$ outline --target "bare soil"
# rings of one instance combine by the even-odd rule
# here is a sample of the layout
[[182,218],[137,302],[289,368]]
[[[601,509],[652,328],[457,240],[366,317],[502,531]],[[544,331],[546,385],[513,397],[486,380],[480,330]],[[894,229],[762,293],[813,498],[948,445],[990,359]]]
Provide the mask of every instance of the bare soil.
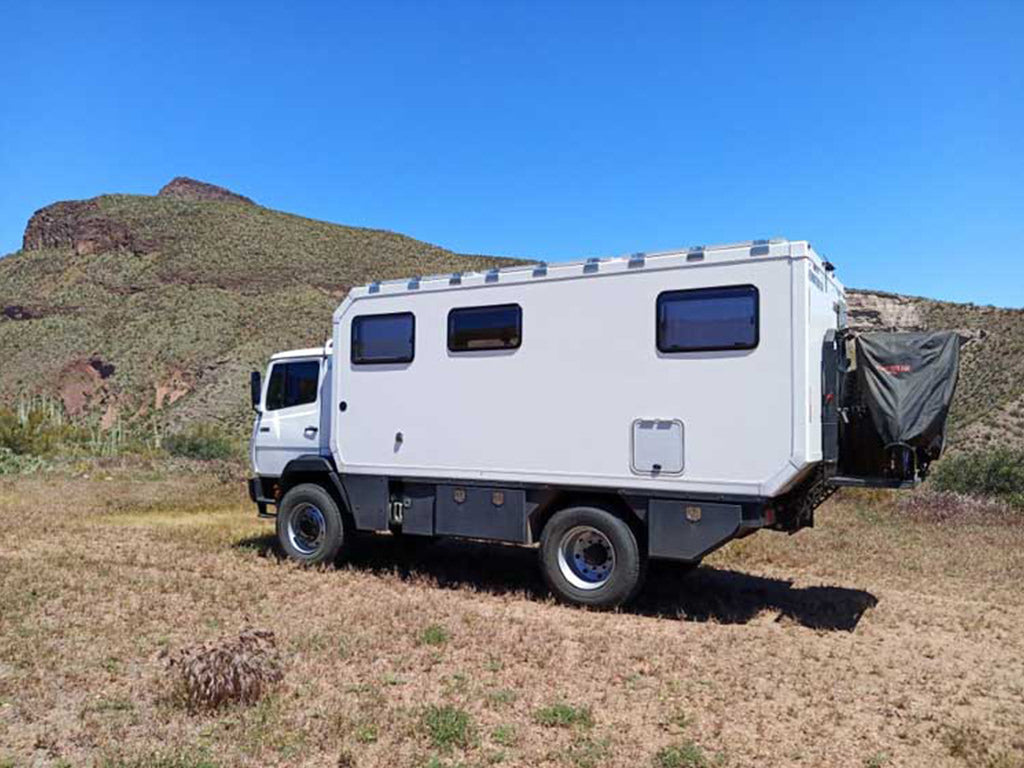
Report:
[[[620,613],[598,613],[556,605],[542,587],[532,550],[467,542],[430,543],[382,536],[360,537],[351,560],[335,569],[303,570],[277,558],[270,522],[258,520],[238,483],[203,475],[141,477],[137,472],[89,470],[89,477],[56,474],[0,481],[0,766],[410,766],[877,766],[1024,767],[1024,526],[1004,520],[930,521],[904,515],[888,495],[848,495],[820,509],[818,527],[790,537],[768,532],[728,545],[692,574],[673,564],[655,563],[638,604]],[[254,705],[191,713],[173,696],[174,680],[160,653],[237,635],[247,626],[275,633],[284,679]]]

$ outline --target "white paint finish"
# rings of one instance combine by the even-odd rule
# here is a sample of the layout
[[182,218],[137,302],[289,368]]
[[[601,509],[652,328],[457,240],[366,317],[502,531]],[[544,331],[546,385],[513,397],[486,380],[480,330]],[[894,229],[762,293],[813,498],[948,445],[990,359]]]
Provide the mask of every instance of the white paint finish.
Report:
[[318,398],[316,402],[268,411],[265,406],[268,386],[274,366],[309,360],[324,362],[323,349],[295,350],[274,356],[264,378],[260,407],[254,428],[252,456],[255,474],[266,476],[280,476],[285,465],[293,459],[303,455],[329,452],[329,420],[326,413],[321,414],[321,403],[330,401],[331,378],[324,373],[327,366],[321,365],[320,382],[318,388]]
[[[345,472],[573,484],[704,492],[774,495],[821,453],[810,378],[820,381],[820,345],[807,296],[806,268],[822,262],[804,243],[771,242],[766,256],[751,256],[750,244],[705,249],[702,261],[689,261],[685,252],[646,257],[643,268],[629,269],[627,259],[600,262],[594,275],[582,264],[549,266],[544,277],[534,277],[533,268],[512,268],[489,279],[485,274],[463,275],[459,285],[451,286],[448,277],[422,279],[414,291],[405,280],[354,290],[335,314],[335,387],[339,394],[331,403],[331,449],[339,467]],[[660,291],[739,284],[755,284],[760,294],[760,345],[752,351],[658,354],[655,343],[655,301]],[[515,302],[523,307],[523,344],[515,351],[449,353],[446,344],[446,315],[451,308]],[[348,352],[352,316],[410,310],[416,314],[416,355],[412,364],[353,367]],[[638,476],[631,471],[630,425],[638,418],[678,419],[686,425],[686,462],[680,476]],[[344,414],[337,410],[338,398],[349,404]]]

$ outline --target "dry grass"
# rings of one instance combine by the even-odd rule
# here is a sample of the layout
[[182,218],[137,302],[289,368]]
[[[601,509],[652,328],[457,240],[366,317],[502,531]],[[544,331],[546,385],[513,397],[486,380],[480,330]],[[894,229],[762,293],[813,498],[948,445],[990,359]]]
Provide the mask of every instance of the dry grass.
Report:
[[[49,475],[0,480],[0,766],[166,766],[485,766],[897,766],[1021,768],[1024,750],[1024,606],[1018,580],[1024,571],[1024,528],[971,520],[952,526],[909,515],[887,494],[848,494],[822,510],[818,527],[792,537],[768,532],[728,546],[690,576],[670,564],[656,564],[637,606],[621,613],[601,614],[557,606],[546,595],[529,550],[461,542],[412,547],[387,537],[367,537],[352,562],[340,569],[300,570],[274,556],[270,523],[257,520],[240,487],[202,474],[134,479],[127,470],[108,469],[83,478]],[[193,712],[169,699],[163,653],[236,636],[247,625],[274,631],[285,676],[255,702]]]

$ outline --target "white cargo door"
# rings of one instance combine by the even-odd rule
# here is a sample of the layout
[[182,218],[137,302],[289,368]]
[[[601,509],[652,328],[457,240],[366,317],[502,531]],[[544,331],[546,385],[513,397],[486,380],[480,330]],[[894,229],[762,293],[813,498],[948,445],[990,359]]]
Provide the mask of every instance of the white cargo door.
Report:
[[678,420],[656,419],[637,419],[632,426],[632,469],[634,473],[648,475],[672,475],[682,473],[684,466],[684,446],[683,423]]
[[273,363],[270,369],[257,429],[255,445],[255,460],[257,473],[262,476],[280,476],[285,465],[297,456],[320,453],[321,439],[320,435],[321,425],[319,394],[322,369],[321,358],[282,359]]

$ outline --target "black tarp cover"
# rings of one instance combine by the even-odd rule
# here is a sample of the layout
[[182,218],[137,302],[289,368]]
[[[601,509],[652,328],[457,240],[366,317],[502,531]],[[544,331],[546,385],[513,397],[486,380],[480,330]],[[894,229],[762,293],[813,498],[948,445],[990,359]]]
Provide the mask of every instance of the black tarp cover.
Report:
[[937,458],[943,446],[946,420],[957,381],[959,360],[959,341],[956,332],[862,333],[856,339],[856,357],[860,390],[877,431],[886,445],[907,444]]

